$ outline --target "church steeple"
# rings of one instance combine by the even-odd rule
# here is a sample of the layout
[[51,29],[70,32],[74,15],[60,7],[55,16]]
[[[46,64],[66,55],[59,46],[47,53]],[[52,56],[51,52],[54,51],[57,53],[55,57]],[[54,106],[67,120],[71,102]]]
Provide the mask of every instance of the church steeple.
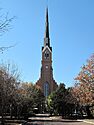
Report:
[[43,47],[42,48],[42,57],[41,64],[42,64],[41,68],[40,77],[38,81],[36,82],[36,86],[38,86],[44,94],[45,97],[47,98],[49,94],[50,94],[57,89],[58,86],[53,77],[53,73],[52,62],[52,47],[50,45],[49,29],[49,25],[48,12],[48,8],[46,8],[46,15],[45,28],[44,43]]
[[46,9],[46,20],[45,27],[46,25],[45,30],[45,38],[49,38],[49,25],[48,12],[48,6]]
[[49,30],[49,24],[48,11],[48,6],[46,9],[46,16],[45,29],[44,41],[44,45],[43,49],[46,45],[47,46],[52,50],[52,47],[50,47],[50,43]]

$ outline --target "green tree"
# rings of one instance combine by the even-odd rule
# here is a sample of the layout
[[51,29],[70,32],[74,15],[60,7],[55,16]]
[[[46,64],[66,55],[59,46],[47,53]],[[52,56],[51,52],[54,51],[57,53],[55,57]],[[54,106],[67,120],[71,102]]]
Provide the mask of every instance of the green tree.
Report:
[[68,115],[72,112],[72,107],[74,106],[74,102],[73,104],[74,100],[71,94],[70,89],[66,89],[64,84],[60,84],[58,88],[55,92],[51,93],[52,94],[48,96],[48,108],[51,114],[54,113],[54,114],[58,114],[63,116],[67,116]]

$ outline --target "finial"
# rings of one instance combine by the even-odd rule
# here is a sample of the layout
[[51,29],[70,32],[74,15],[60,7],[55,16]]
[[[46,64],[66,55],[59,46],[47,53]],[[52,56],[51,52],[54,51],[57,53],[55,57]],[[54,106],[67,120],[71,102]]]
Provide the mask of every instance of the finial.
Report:
[[46,5],[48,8],[48,0],[46,0]]

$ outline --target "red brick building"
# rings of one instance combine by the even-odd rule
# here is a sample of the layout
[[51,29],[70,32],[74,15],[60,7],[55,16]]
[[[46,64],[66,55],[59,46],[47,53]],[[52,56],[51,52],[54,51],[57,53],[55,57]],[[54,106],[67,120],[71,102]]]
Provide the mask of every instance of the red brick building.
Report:
[[49,31],[49,27],[48,12],[48,7],[46,10],[46,21],[45,26],[46,26],[45,30],[44,43],[43,47],[42,48],[42,58],[41,65],[42,63],[40,77],[38,81],[36,83],[37,86],[39,86],[44,94],[45,98],[46,97],[52,92],[55,91],[58,86],[53,77],[53,73],[52,62],[52,47],[50,45]]

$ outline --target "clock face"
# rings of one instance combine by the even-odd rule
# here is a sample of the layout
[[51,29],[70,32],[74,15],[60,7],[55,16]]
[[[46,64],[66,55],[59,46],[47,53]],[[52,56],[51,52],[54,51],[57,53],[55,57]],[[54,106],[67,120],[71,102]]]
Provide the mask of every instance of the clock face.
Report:
[[49,52],[47,51],[46,50],[44,55],[45,59],[49,58]]
[[46,65],[46,69],[48,69],[48,65]]

